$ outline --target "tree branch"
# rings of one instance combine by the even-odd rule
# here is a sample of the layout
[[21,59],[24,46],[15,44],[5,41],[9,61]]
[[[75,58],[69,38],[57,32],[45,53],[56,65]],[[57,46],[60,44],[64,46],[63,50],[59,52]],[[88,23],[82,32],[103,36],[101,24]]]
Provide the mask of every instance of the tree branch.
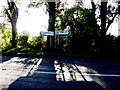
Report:
[[116,12],[112,19],[113,20],[108,21],[108,26],[107,24],[106,30],[108,30],[108,29],[113,22],[118,13]]
[[11,18],[9,11],[8,13],[8,9],[5,8],[6,13],[7,15],[10,20],[11,22],[12,20],[12,16]]

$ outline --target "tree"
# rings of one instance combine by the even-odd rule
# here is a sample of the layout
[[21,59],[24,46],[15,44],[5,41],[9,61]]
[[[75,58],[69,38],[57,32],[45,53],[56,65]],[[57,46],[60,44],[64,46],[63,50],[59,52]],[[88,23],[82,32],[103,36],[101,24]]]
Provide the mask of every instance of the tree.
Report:
[[101,0],[101,36],[104,37],[105,36],[107,31],[106,28],[106,20],[107,10],[107,6],[108,0],[103,0],[105,1]]
[[96,7],[96,6],[93,0],[91,0],[92,10],[92,19],[93,23],[97,23],[95,16],[97,15],[95,15]]
[[10,42],[11,42],[13,48],[14,47],[17,45],[16,39],[15,41],[16,38],[17,32],[16,26],[18,17],[18,9],[14,1],[12,0],[7,0],[8,8],[6,9],[6,13],[11,23],[12,29],[12,38]]
[[[119,11],[120,8],[120,4],[119,1],[115,0],[115,1],[118,6],[118,7],[113,6],[112,4],[108,4],[108,1],[112,1],[110,0],[102,0],[100,1],[101,5],[97,4],[99,3],[95,4],[93,0],[91,0],[92,9],[93,17],[94,18],[96,19],[97,22],[97,19],[100,19],[101,25],[100,24],[101,29],[100,27],[101,31],[101,36],[105,36],[107,31],[109,28],[111,24],[112,24],[116,17],[119,13],[120,9]],[[96,9],[99,9],[100,13],[99,17],[97,18],[95,18],[96,15]]]
[[[39,0],[37,1],[39,2],[34,3],[34,1],[29,4],[29,7],[32,7],[30,6],[35,7],[39,7],[41,4],[46,3],[46,5],[48,9],[49,16],[49,20],[48,31],[52,31],[55,32],[55,22],[56,14],[55,16],[56,10],[56,1],[54,0],[49,0],[51,1],[47,0],[41,0],[43,1]],[[52,44],[50,47],[50,36],[48,36],[47,41],[47,46],[50,48],[54,48],[54,36],[51,37],[51,43],[52,41],[51,45]]]
[[[48,6],[49,8],[48,7],[49,11],[48,14],[49,12],[49,22],[48,31],[52,31],[55,32],[55,10],[56,12],[55,7],[55,1],[51,2],[48,2]],[[54,48],[54,37],[53,35],[51,42],[52,40],[52,47],[49,48]],[[48,37],[48,44],[50,44],[50,37]]]
[[[108,0],[102,0],[100,1],[101,5],[97,4],[95,5],[94,1],[92,0],[91,0],[92,10],[93,17],[92,18],[93,22],[97,23],[98,19],[101,23],[100,25],[100,29],[99,36],[100,36],[96,42],[99,41],[98,43],[99,45],[97,46],[101,49],[100,50],[104,52],[107,44],[108,37],[106,35],[107,32],[111,24],[112,24],[116,17],[119,13],[119,4],[118,2],[118,7],[113,6],[112,4],[108,4]],[[99,8],[100,14],[96,19],[95,15],[96,17],[96,10],[98,10]],[[117,5],[117,2],[116,3]]]
[[60,23],[61,28],[65,29],[68,25],[70,27],[71,35],[69,39],[70,39],[70,46],[72,50],[76,52],[79,51],[86,51],[90,50],[91,47],[93,42],[94,36],[98,34],[97,33],[96,29],[99,29],[99,27],[96,23],[92,23],[92,18],[91,20],[92,15],[91,10],[78,6],[75,6],[71,8],[65,11],[65,12],[61,18],[61,25]]
[[100,12],[100,14],[99,18],[101,22],[100,28],[101,27],[100,29],[102,30],[100,31],[101,37],[107,36],[106,35],[106,33],[110,26],[113,22],[116,17],[119,13],[119,3],[117,8],[113,6],[111,5],[113,4],[109,4],[108,6],[108,0],[101,0],[101,5],[98,5],[98,6],[94,4],[94,2],[95,1],[91,0],[92,10],[93,16],[96,20],[98,18],[95,18],[96,13],[95,15],[96,9],[97,8],[99,8]]

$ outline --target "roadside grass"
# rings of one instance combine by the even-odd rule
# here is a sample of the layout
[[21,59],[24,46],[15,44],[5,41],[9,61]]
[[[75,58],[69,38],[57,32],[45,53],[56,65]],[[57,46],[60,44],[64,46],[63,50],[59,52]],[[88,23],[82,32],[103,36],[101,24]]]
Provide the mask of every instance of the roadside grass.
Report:
[[42,53],[39,49],[35,49],[26,47],[15,47],[13,48],[3,48],[2,50],[2,54],[5,55],[16,55],[20,56],[18,55],[23,56],[21,55],[25,56],[24,55],[30,56],[28,55],[40,55]]
[[73,52],[67,51],[67,52],[61,49],[53,49],[55,50],[48,49],[44,49],[42,50],[38,48],[34,49],[36,48],[24,47],[16,46],[18,47],[12,48],[3,48],[2,51],[2,55],[18,56],[35,57],[50,57],[55,58],[53,57],[62,58],[78,58],[93,59],[118,59],[120,58],[119,56],[109,55],[111,56],[107,55],[104,55],[100,53],[83,52]]

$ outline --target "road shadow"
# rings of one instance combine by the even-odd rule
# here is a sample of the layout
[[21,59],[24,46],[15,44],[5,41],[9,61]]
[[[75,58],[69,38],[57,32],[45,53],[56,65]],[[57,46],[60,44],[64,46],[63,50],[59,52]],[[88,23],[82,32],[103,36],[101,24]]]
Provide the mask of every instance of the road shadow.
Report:
[[[118,61],[100,60],[80,59],[70,59],[62,58],[62,60],[65,64],[74,66],[75,68],[76,66],[77,71],[82,74],[80,75],[83,77],[84,81],[87,81],[91,79],[98,84],[103,87],[107,89],[108,89],[112,90],[110,89],[119,90],[120,88],[120,76],[109,76],[110,75],[120,75],[120,61],[116,60]],[[91,74],[90,77],[88,77],[84,74]],[[108,76],[98,76],[101,74],[108,75]],[[61,58],[57,58],[57,60],[61,60]]]
[[10,60],[15,57],[12,56],[0,56],[0,63],[2,63]]
[[[63,58],[61,61],[61,59],[47,58],[43,58],[40,64],[36,67],[37,62],[36,64],[35,62],[35,67],[32,68],[26,77],[21,77],[19,78],[15,81],[9,86],[8,90],[11,89],[16,88],[14,89],[19,88],[17,89],[22,88],[28,88],[26,89],[35,88],[44,88],[42,89],[47,88],[45,89],[54,88],[70,88],[68,89],[75,88],[80,88],[84,90],[85,89],[90,89],[88,88],[95,89],[104,90],[104,88],[99,85],[99,84],[94,81],[88,81],[84,75],[82,75],[82,73],[78,68],[74,66],[74,63],[66,63]],[[29,65],[29,59],[26,59],[23,63],[27,65],[28,63]],[[77,73],[78,75],[75,74]]]
[[[104,60],[100,59],[99,60],[95,59],[97,60],[89,59],[70,59],[62,58],[62,61],[63,59],[66,63],[79,65],[82,66],[93,69],[95,71],[96,71],[101,74],[103,73],[114,74],[120,74],[120,70],[118,69],[120,69],[119,65],[120,67],[120,60],[116,60],[102,59]],[[61,60],[61,58],[58,58],[58,60]]]

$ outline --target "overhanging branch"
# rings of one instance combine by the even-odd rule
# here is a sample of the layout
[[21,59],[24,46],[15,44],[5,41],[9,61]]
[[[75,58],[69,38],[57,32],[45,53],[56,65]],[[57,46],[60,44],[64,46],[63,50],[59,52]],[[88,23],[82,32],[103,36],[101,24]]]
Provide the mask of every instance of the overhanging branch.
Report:
[[106,31],[107,31],[110,26],[113,22],[118,13],[116,12],[112,19],[113,20],[108,21],[108,26],[107,24]]
[[5,8],[6,13],[7,15],[10,20],[11,22],[12,20],[12,18],[9,12],[7,11],[9,10]]

